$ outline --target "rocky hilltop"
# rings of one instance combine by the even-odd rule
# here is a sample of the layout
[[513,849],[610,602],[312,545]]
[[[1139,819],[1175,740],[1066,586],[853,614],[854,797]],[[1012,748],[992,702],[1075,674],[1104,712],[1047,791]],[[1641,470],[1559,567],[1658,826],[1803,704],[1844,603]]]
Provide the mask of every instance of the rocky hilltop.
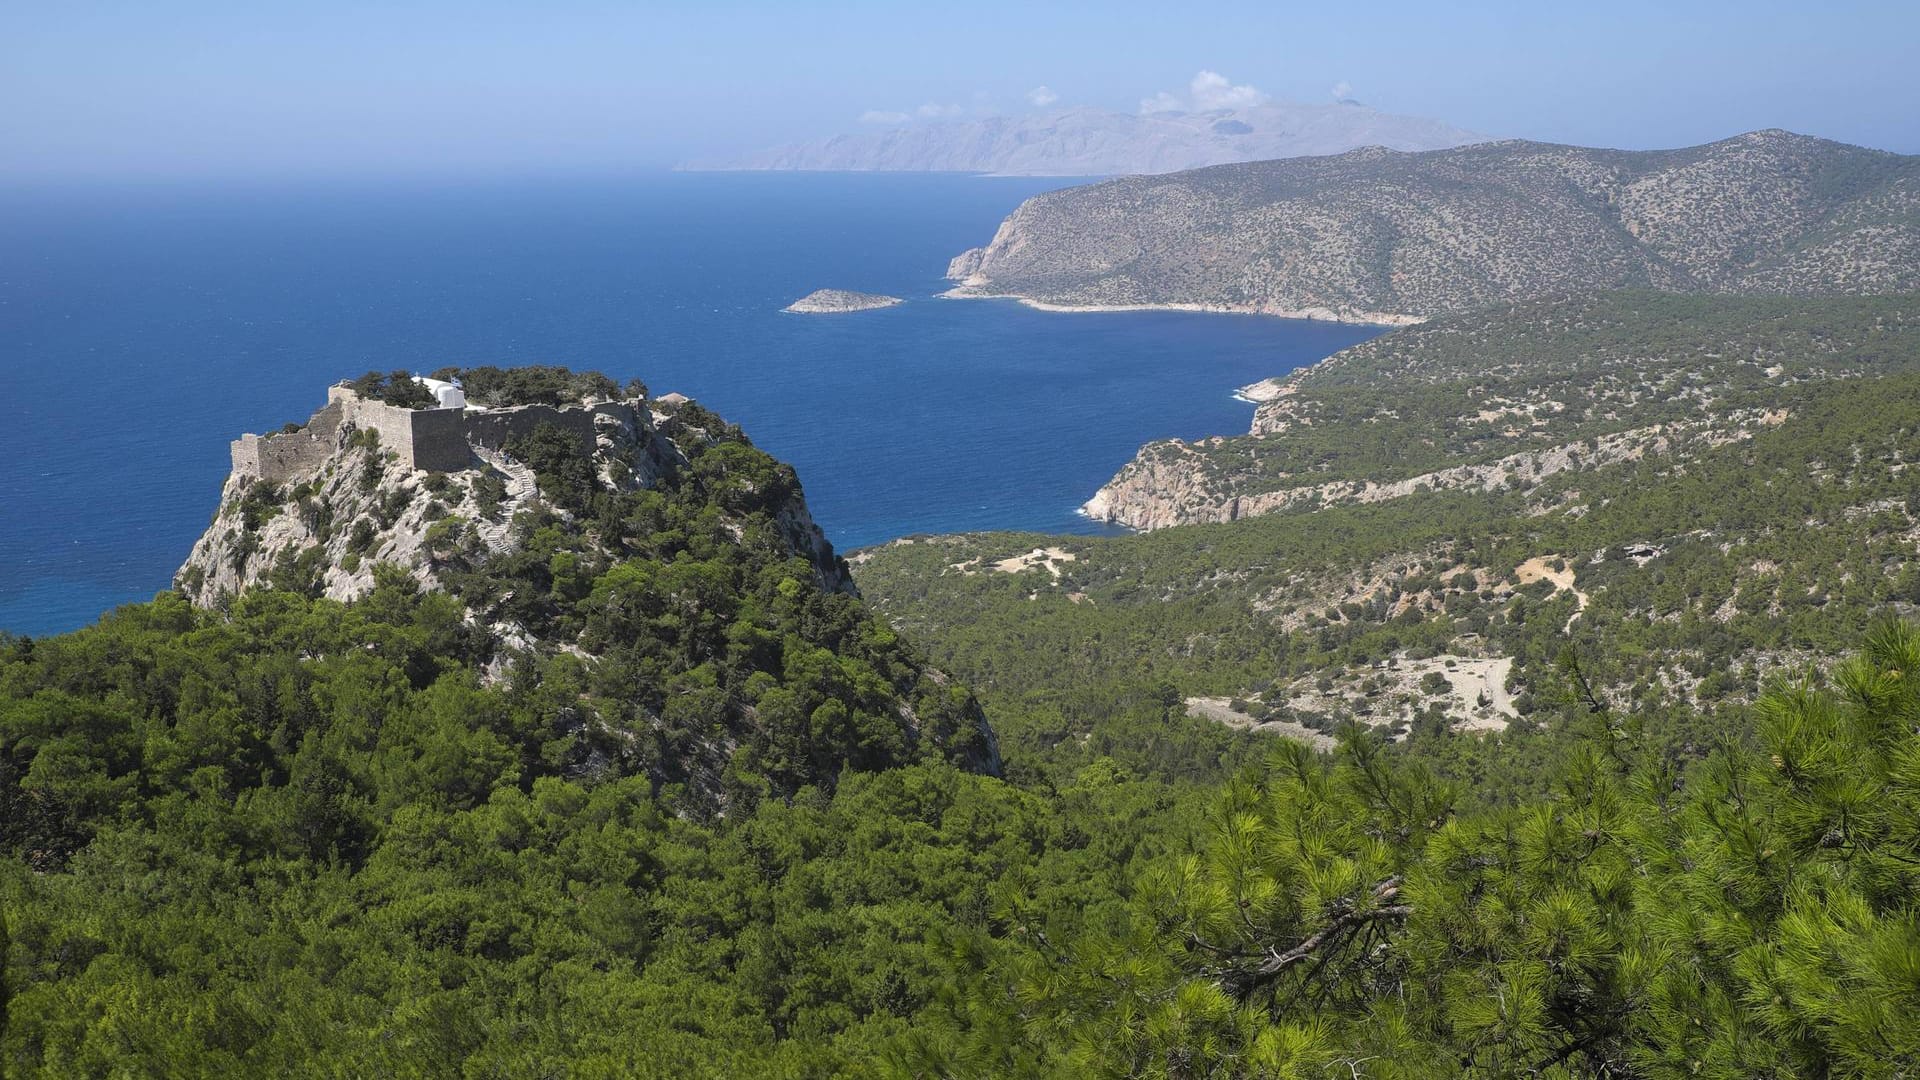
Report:
[[1889,293],[1920,288],[1920,159],[1777,131],[1762,131],[1683,150],[1631,152],[1507,140],[1415,154],[1370,147],[1335,156],[1235,164],[1158,177],[1131,177],[1034,196],[1015,210],[987,246],[961,254],[949,268],[956,296],[1006,296],[1055,307],[1173,306],[1394,324],[1568,290],[1649,288],[1682,293]]
[[1371,144],[1412,151],[1456,146],[1484,140],[1481,136],[1435,120],[1385,113],[1356,102],[1346,101],[1321,105],[1270,103],[1235,109],[1127,113],[1091,108],[1059,110],[1029,116],[929,123],[790,145],[740,157],[687,162],[683,170],[973,172],[1001,175],[1086,176],[1171,172],[1217,164],[1306,155],[1333,154]]
[[1644,292],[1555,297],[1435,320],[1352,347],[1294,375],[1243,388],[1243,395],[1259,402],[1249,435],[1149,443],[1081,509],[1092,518],[1144,529],[1393,500],[1424,492],[1532,490],[1555,476],[1652,459],[1683,460],[1705,449],[1742,441],[1787,419],[1804,389],[1834,380],[1920,369],[1920,301],[1913,296],[1797,298],[1686,297]]
[[822,314],[864,311],[891,307],[905,302],[900,298],[884,295],[837,289],[819,289],[787,306],[784,311],[794,313]]
[[448,597],[450,618],[435,631],[474,658],[482,682],[512,686],[562,680],[569,703],[552,721],[574,771],[594,775],[639,771],[688,791],[690,813],[719,812],[740,789],[790,793],[805,785],[831,786],[844,769],[873,769],[933,757],[992,773],[1000,768],[993,734],[970,694],[924,663],[865,610],[843,561],[811,518],[794,471],[754,448],[739,429],[679,394],[650,398],[643,387],[554,368],[446,371],[435,402],[405,372],[336,385],[309,423],[238,440],[220,508],[176,578],[176,588],[199,607],[255,612],[276,593],[386,612],[402,597]]
[[[513,525],[523,510],[574,516],[540,485],[540,459],[573,450],[574,479],[617,493],[655,489],[684,477],[691,465],[684,443],[704,444],[727,430],[724,424],[680,395],[623,398],[609,385],[557,403],[414,409],[390,405],[342,383],[330,388],[328,403],[305,424],[265,436],[245,436],[233,444],[234,464],[223,489],[220,509],[176,576],[176,585],[200,606],[212,606],[258,587],[292,587],[336,600],[356,600],[375,588],[377,566],[399,568],[427,588],[444,588],[449,573],[520,552],[527,534]],[[779,505],[769,507],[786,551],[806,561],[817,585],[826,591],[851,591],[847,570],[807,510],[796,483],[789,481]],[[523,640],[524,628],[494,624],[510,640]]]

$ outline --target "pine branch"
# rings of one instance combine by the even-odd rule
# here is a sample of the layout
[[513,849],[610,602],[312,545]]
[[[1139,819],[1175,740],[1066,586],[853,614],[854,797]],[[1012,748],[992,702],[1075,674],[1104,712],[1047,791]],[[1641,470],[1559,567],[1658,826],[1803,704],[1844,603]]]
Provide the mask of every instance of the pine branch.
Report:
[[1242,1000],[1276,980],[1292,967],[1315,956],[1321,949],[1344,941],[1359,929],[1383,920],[1405,918],[1412,914],[1412,905],[1389,903],[1399,897],[1401,879],[1395,875],[1376,885],[1372,891],[1376,906],[1363,910],[1351,910],[1338,914],[1324,927],[1285,951],[1268,947],[1266,959],[1255,967],[1223,973],[1223,981],[1230,993]]

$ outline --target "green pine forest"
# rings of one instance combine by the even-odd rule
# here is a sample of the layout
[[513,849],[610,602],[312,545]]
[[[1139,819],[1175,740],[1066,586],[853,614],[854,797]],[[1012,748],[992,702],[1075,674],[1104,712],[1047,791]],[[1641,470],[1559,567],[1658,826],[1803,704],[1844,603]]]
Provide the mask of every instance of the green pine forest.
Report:
[[[517,518],[513,557],[450,552],[432,591],[394,567],[358,602],[326,600],[304,570],[205,609],[167,592],[61,637],[0,639],[0,1075],[148,1077],[1899,1077],[1920,1075],[1920,482],[1920,356],[1881,303],[1686,299],[1735,348],[1790,365],[1812,350],[1780,405],[1749,380],[1712,399],[1786,409],[1784,421],[1494,490],[1447,490],[1108,538],[996,534],[913,538],[852,556],[853,595],[778,527],[799,480],[725,422],[691,405],[669,425],[690,464],[649,491],[602,491],[564,438],[525,443],[545,504]],[[1606,298],[1557,336],[1519,309],[1502,369],[1525,381],[1614,350],[1663,356],[1678,313],[1647,297]],[[1511,704],[1468,700],[1403,672],[1498,661]],[[1364,420],[1314,430],[1301,452],[1333,474],[1381,445]],[[1443,426],[1452,385],[1411,368],[1401,416]],[[503,652],[465,614],[507,610],[549,647]],[[1431,453],[1486,453],[1480,431]],[[246,513],[299,512],[273,492]]]

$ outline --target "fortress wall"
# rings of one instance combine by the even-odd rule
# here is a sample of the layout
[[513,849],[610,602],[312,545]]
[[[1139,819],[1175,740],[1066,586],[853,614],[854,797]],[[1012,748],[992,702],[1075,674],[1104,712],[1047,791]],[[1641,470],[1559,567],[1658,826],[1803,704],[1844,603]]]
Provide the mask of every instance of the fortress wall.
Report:
[[342,409],[338,403],[331,402],[312,416],[305,426],[298,431],[269,434],[264,436],[248,434],[231,443],[232,467],[235,474],[256,477],[276,484],[317,470],[336,448]]
[[231,441],[230,446],[232,472],[237,475],[258,477],[262,475],[259,447],[262,440],[260,436],[252,434],[244,434],[238,439]]
[[528,405],[477,412],[469,410],[465,418],[465,436],[472,444],[500,451],[509,440],[530,435],[540,423],[550,423],[578,439],[583,454],[591,454],[595,447],[595,417],[603,412],[632,421],[632,407],[621,403],[601,403],[588,409],[576,407],[562,410],[548,405]]
[[412,411],[388,405],[382,402],[364,400],[350,394],[342,400],[346,419],[362,429],[370,429],[378,432],[382,449],[396,452],[402,462],[411,467],[414,457]]
[[412,410],[361,398],[345,386],[336,385],[329,390],[329,401],[343,408],[346,418],[361,428],[378,432],[383,450],[392,450],[408,468],[435,471],[456,471],[470,467],[471,455],[462,418],[465,412],[463,408]]
[[531,405],[485,410],[457,408],[411,410],[361,398],[345,385],[329,387],[328,402],[300,431],[262,436],[248,434],[230,444],[234,472],[277,482],[315,471],[337,448],[341,423],[378,432],[382,450],[394,452],[408,468],[457,472],[473,465],[472,446],[501,451],[508,441],[530,435],[544,422],[575,437],[582,452],[590,455],[596,450],[597,422],[601,416],[643,434],[650,425],[633,404],[617,401],[600,402],[588,407]]
[[412,449],[411,462],[414,468],[435,471],[456,471],[470,467],[472,457],[463,420],[464,408],[447,408],[412,412],[409,416],[411,426],[410,439]]

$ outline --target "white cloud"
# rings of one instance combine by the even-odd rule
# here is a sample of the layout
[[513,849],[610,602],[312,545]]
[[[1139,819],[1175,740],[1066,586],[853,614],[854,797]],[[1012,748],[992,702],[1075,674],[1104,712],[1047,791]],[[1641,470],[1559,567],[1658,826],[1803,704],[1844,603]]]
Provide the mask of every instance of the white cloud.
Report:
[[1335,83],[1330,90],[1331,96],[1338,101],[1345,101],[1351,99],[1353,94],[1353,88],[1349,82],[1342,80]]
[[933,119],[950,118],[959,116],[965,111],[961,105],[954,104],[925,103],[916,110],[916,115],[924,119]]
[[860,115],[859,122],[865,124],[888,125],[904,123],[910,118],[904,112],[879,110],[869,110]]
[[1026,96],[1029,102],[1034,106],[1040,108],[1045,108],[1054,104],[1059,100],[1059,95],[1045,85],[1040,85],[1029,91]]
[[1184,99],[1163,90],[1152,98],[1142,99],[1139,112],[1146,113],[1177,111],[1185,111],[1187,104]]
[[1259,105],[1267,100],[1267,95],[1250,85],[1232,85],[1226,77],[1214,71],[1200,71],[1190,83],[1190,91],[1196,108],[1202,111],[1221,109],[1236,109]]
[[1146,113],[1172,111],[1208,111],[1238,109],[1259,105],[1268,100],[1268,95],[1250,85],[1234,85],[1225,75],[1209,70],[1202,70],[1192,78],[1185,96],[1164,91],[1141,101],[1141,112]]

